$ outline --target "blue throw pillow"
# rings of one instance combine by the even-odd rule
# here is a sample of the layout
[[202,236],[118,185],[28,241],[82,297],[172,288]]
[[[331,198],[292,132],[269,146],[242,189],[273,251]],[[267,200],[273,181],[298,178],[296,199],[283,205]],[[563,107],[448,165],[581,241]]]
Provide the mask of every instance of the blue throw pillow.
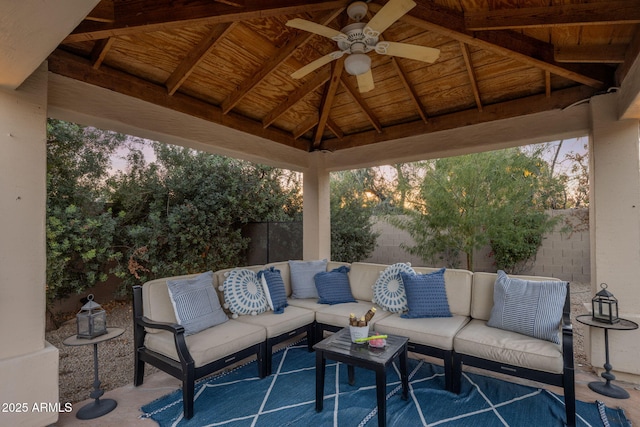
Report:
[[268,304],[275,314],[280,314],[284,313],[284,309],[288,306],[285,287],[280,270],[276,269],[273,266],[268,269],[259,271],[258,276],[262,284]]
[[236,318],[240,315],[258,315],[268,310],[268,306],[263,287],[254,271],[247,269],[236,269],[224,274],[226,278],[222,285],[218,288],[224,292],[225,304],[223,306],[233,313],[231,317]]
[[559,327],[562,318],[567,289],[564,281],[529,281],[510,277],[503,271],[499,270],[494,287],[494,303],[489,321],[488,326],[520,333],[529,336],[560,344]]
[[226,322],[228,319],[220,304],[218,296],[213,285],[213,272],[209,271],[189,279],[185,279],[167,280],[167,285],[177,322],[185,328],[185,335],[191,335],[213,326]]
[[290,276],[292,291],[292,298],[297,299],[318,298],[318,295],[314,280],[315,275],[320,272],[326,272],[328,260],[324,259],[325,260],[309,261],[289,261],[290,271]]
[[351,291],[348,273],[350,269],[346,266],[342,266],[329,272],[325,272],[317,273],[314,278],[319,298],[318,303],[331,305],[336,304],[352,302],[357,302],[354,298]]
[[449,307],[445,286],[444,273],[446,268],[439,269],[441,270],[426,274],[408,274],[404,272],[399,272],[404,286],[407,299],[408,312],[402,315],[403,318],[423,318],[446,317],[452,317]]

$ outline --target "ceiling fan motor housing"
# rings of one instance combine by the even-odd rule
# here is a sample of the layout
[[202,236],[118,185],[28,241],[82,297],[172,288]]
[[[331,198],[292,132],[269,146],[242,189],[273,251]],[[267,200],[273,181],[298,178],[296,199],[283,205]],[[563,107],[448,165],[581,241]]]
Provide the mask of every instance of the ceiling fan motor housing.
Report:
[[347,35],[347,40],[340,40],[337,42],[340,49],[349,53],[366,53],[374,50],[378,41],[378,37],[370,37],[365,35],[363,31],[367,23],[357,22],[346,26],[340,31],[346,35]]

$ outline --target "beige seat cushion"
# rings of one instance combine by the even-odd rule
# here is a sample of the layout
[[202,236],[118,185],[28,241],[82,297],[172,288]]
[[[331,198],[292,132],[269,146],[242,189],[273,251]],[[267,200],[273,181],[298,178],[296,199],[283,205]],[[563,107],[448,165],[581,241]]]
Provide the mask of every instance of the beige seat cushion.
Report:
[[375,326],[377,322],[391,314],[391,313],[383,311],[380,307],[367,301],[359,301],[355,303],[346,303],[331,305],[322,305],[324,308],[316,312],[316,321],[319,323],[340,327],[345,327],[349,326],[349,317],[351,313],[354,313],[358,318],[364,315],[371,307],[375,307],[377,310],[375,315],[369,323],[370,329]]
[[303,326],[313,323],[315,316],[314,311],[308,309],[292,306],[285,307],[284,313],[278,314],[274,314],[272,310],[256,316],[240,316],[234,320],[266,328],[267,338],[273,338]]
[[287,301],[290,306],[298,307],[310,310],[316,312],[326,308],[326,304],[318,304],[318,298],[312,298],[300,299],[288,298]]
[[473,319],[454,337],[454,348],[456,352],[498,362],[551,373],[563,373],[563,359],[560,345],[547,341],[534,338],[514,332],[493,328],[486,325],[486,321]]
[[[256,344],[264,342],[266,338],[266,330],[262,327],[234,320],[230,320],[222,324],[204,330],[193,335],[185,337],[187,347],[197,367],[203,366],[211,362],[225,357]],[[147,334],[145,338],[145,346],[150,350],[157,352],[175,360],[179,360],[176,349],[173,334],[167,331],[161,331],[153,334]]]
[[393,314],[378,321],[375,325],[376,332],[383,334],[390,334],[408,337],[410,342],[429,346],[445,350],[453,350],[454,340],[455,335],[469,322],[470,318],[465,316],[453,315],[452,317],[432,318],[416,318],[408,319],[402,318],[397,314]]

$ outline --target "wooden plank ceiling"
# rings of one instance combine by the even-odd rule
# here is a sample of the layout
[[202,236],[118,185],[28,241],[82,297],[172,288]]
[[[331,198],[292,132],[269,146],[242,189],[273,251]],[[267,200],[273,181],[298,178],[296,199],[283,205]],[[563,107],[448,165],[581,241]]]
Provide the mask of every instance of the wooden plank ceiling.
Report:
[[[346,13],[347,1],[255,0],[103,0],[48,58],[50,71],[308,151],[347,148],[557,108],[562,108],[619,85],[640,50],[640,0],[415,0],[417,5],[382,33],[383,40],[415,44],[440,49],[440,58],[432,64],[370,52],[375,89],[360,94],[355,77],[343,71],[344,58],[322,67],[297,81],[290,76],[294,71],[320,57],[338,49],[331,39],[285,26],[288,20],[301,17],[339,30],[351,22]],[[367,22],[387,1],[375,0],[369,3]]]

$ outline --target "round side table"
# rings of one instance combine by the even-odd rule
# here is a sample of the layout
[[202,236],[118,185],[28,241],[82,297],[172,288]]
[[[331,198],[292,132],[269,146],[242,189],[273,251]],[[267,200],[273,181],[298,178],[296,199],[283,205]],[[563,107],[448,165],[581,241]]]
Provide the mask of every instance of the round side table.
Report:
[[594,320],[591,314],[586,315],[581,315],[576,317],[576,321],[588,326],[604,329],[605,345],[605,355],[606,355],[604,367],[605,371],[600,375],[606,380],[605,382],[595,381],[588,384],[590,389],[598,393],[609,397],[621,399],[626,399],[630,397],[629,393],[622,388],[610,383],[616,378],[611,372],[612,368],[609,357],[609,349],[608,330],[615,330],[621,331],[630,330],[634,330],[638,328],[638,324],[632,321],[620,318],[618,322],[611,324],[605,323]]
[[107,328],[107,333],[92,339],[85,339],[79,338],[75,335],[67,337],[63,342],[64,345],[71,346],[79,346],[93,344],[94,356],[94,389],[89,396],[96,400],[85,405],[77,412],[76,417],[79,419],[85,420],[97,418],[111,412],[117,406],[117,402],[112,399],[107,399],[99,400],[104,393],[100,388],[101,383],[98,374],[98,344],[110,340],[124,334],[124,329],[120,328]]

